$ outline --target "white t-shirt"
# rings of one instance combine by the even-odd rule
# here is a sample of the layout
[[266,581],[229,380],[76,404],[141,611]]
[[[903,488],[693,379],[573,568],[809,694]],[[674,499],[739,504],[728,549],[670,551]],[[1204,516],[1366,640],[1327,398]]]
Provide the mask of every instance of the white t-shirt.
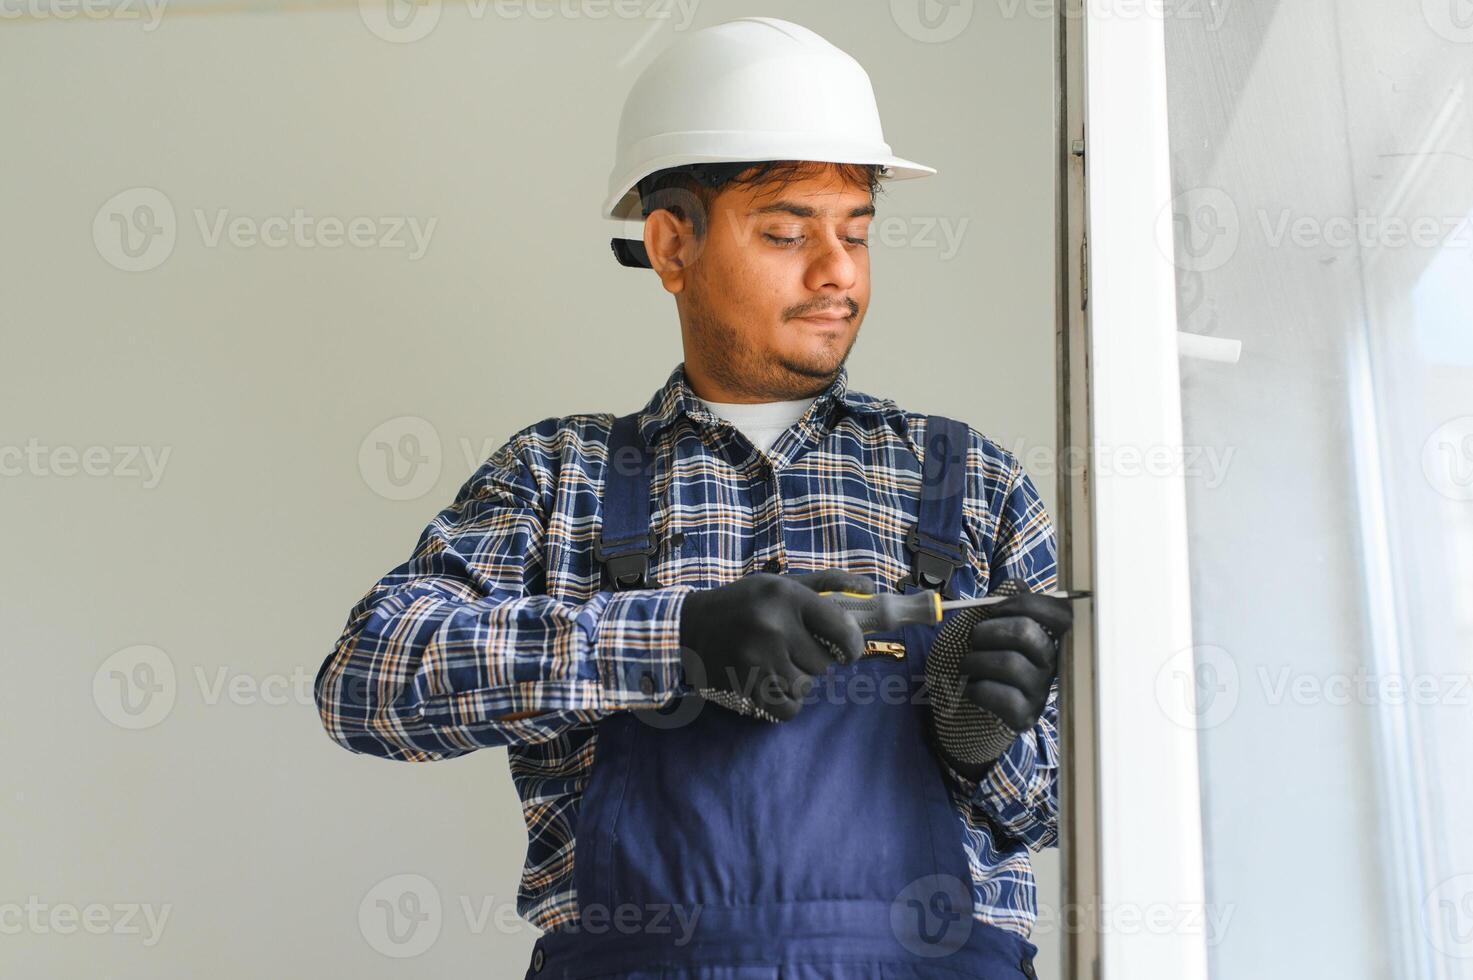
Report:
[[778,437],[798,420],[816,400],[816,396],[808,398],[788,401],[778,401],[762,403],[721,403],[699,399],[712,414],[728,420],[758,448],[764,452],[768,450]]

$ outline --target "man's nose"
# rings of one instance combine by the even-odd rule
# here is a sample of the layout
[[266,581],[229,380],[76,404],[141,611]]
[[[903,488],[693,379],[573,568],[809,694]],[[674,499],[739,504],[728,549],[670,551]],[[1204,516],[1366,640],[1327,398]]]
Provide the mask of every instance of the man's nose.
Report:
[[827,236],[821,250],[814,258],[808,269],[808,281],[804,284],[815,291],[825,287],[852,288],[858,278],[859,264],[849,252],[848,243],[838,236]]

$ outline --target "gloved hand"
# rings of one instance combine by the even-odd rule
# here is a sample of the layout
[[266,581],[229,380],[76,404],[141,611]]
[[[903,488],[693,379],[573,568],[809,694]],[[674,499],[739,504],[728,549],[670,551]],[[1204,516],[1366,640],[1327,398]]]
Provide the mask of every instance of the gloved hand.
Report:
[[754,573],[722,587],[689,593],[683,603],[680,621],[682,662],[686,683],[692,684],[702,696],[726,708],[771,722],[791,720],[798,713],[814,679],[836,663],[850,664],[864,654],[863,634],[854,619],[835,603],[816,594],[821,591],[875,592],[874,585],[866,576],[834,569],[798,574]]
[[994,605],[960,609],[939,629],[927,659],[926,672],[932,707],[933,735],[942,758],[960,775],[978,782],[991,764],[1020,734],[1034,726],[1043,712],[1057,668],[1059,641],[1072,626],[1072,609],[1068,599],[1029,594],[1025,581],[1009,578],[990,593],[1017,596]]

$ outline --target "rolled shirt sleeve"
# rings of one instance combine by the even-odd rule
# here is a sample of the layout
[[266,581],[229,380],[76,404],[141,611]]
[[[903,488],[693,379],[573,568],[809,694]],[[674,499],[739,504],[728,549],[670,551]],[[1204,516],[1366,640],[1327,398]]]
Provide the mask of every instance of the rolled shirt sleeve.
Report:
[[[578,723],[591,723],[615,710],[659,706],[688,691],[680,669],[679,627],[682,605],[693,586],[597,593],[582,603],[545,596],[546,514],[552,491],[542,460],[533,451],[535,425],[516,434],[477,469],[455,497],[424,529],[410,558],[384,575],[353,607],[341,635],[315,678],[314,693],[322,722],[331,739],[351,751],[404,761],[427,761],[455,757],[479,748],[543,741]],[[535,715],[508,720],[502,716],[535,711]]]

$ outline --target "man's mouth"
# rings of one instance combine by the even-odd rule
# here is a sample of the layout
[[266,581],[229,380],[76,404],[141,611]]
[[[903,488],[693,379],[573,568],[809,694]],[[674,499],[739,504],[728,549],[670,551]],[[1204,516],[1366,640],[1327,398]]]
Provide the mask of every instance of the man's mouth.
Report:
[[798,321],[807,323],[818,330],[835,331],[846,327],[849,317],[798,317]]
[[837,323],[845,321],[851,318],[852,314],[849,310],[832,309],[818,313],[796,318],[800,319],[823,323]]

